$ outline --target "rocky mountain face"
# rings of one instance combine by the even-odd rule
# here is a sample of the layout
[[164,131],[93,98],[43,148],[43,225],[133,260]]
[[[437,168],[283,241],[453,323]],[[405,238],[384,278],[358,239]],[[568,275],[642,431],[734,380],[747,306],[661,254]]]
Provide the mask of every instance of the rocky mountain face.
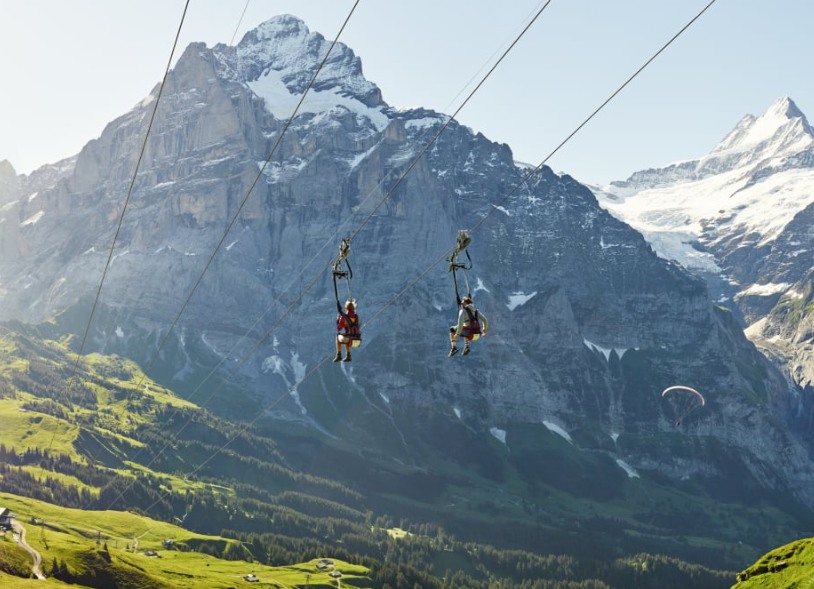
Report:
[[721,301],[736,310],[748,327],[747,334],[809,395],[814,381],[813,323],[811,290],[814,208],[814,130],[793,101],[785,96],[774,103],[761,117],[746,115],[709,155],[662,168],[637,172],[624,182],[615,182],[596,191],[604,207],[643,232],[658,252],[708,276]]
[[[168,78],[121,226],[117,230],[158,90],[109,125],[74,158],[20,177],[5,163],[0,168],[0,319],[55,323],[54,329],[83,334],[107,259],[111,258],[85,351],[115,352],[139,360],[153,374],[188,398],[203,389],[223,413],[235,416],[236,396],[251,398],[252,416],[262,410],[271,423],[295,422],[383,462],[431,470],[424,448],[453,454],[460,449],[438,434],[453,425],[517,453],[513,443],[529,425],[584,452],[605,454],[621,478],[663,474],[672,480],[695,478],[712,487],[726,485],[735,464],[745,488],[776,496],[779,490],[814,506],[814,466],[799,418],[811,405],[747,340],[731,314],[711,304],[705,283],[675,263],[662,260],[640,234],[602,208],[588,187],[544,168],[524,182],[528,170],[513,163],[511,149],[453,122],[412,169],[405,173],[448,118],[438,112],[393,109],[362,73],[361,62],[348,47],[338,43],[281,141],[281,133],[331,43],[287,15],[263,23],[236,46],[189,45]],[[473,228],[468,287],[492,327],[470,356],[447,358],[447,332],[456,315],[452,278],[446,262],[459,228]],[[352,234],[352,281],[340,284],[340,298],[358,298],[365,338],[352,363],[332,364],[336,303],[329,268],[341,238]],[[660,393],[673,384],[689,384],[703,392],[708,403],[677,426]],[[704,178],[739,161],[735,151],[749,125],[697,168],[676,167],[675,176]],[[758,241],[756,234],[733,235],[740,207],[726,207],[729,223],[705,224],[710,246]],[[765,170],[786,166],[791,174],[804,169],[801,160],[769,160],[737,184],[741,195],[766,181]],[[643,177],[631,179],[626,189],[648,184]]]

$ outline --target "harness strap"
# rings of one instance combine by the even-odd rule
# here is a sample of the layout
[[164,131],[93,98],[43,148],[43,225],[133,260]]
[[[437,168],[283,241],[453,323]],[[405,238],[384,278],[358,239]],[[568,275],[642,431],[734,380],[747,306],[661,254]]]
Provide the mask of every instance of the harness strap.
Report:
[[343,314],[343,310],[339,299],[337,279],[342,276],[338,276],[338,274],[342,274],[335,271],[333,273],[333,282],[335,293],[337,309],[340,314]]
[[479,314],[476,308],[474,313],[467,307],[463,307],[469,318],[469,325],[464,325],[460,333],[468,339],[472,339],[472,336],[479,336],[481,333],[481,325],[479,319]]
[[[357,315],[352,318],[346,313],[340,310],[340,315],[345,321],[344,326],[342,329],[341,335],[347,336],[353,339],[361,339],[361,333],[359,325],[359,317]],[[337,327],[339,324],[340,319],[337,319]]]
[[339,255],[332,267],[333,273],[333,280],[337,306],[339,313],[343,313],[338,290],[338,285],[337,280],[345,278],[348,282],[348,293],[350,299],[350,281],[353,276],[352,268],[347,258],[349,254],[350,244],[350,238],[342,238],[339,249]]
[[[449,271],[453,274],[456,302],[460,306],[461,300],[457,278],[457,270],[463,270],[467,291],[467,295],[471,296],[470,286],[468,280],[467,272],[473,266],[470,254],[466,248],[471,243],[471,238],[466,230],[458,230],[455,249],[448,259],[450,263]],[[466,255],[468,263],[457,262],[457,257],[463,251]]]

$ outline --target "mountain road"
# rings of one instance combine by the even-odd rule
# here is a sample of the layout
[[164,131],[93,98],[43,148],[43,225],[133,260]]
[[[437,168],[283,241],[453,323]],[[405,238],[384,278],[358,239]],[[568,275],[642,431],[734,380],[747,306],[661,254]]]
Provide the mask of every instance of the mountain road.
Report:
[[40,553],[26,543],[26,529],[20,523],[13,519],[12,524],[12,528],[18,538],[18,542],[22,548],[26,550],[31,555],[33,562],[32,571],[37,579],[44,580],[46,579],[45,575],[42,573],[41,568],[42,559]]

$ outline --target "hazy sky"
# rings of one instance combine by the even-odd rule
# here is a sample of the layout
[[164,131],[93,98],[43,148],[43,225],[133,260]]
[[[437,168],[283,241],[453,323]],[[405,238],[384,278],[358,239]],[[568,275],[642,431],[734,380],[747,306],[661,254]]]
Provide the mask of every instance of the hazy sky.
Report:
[[[760,115],[780,96],[790,96],[809,117],[814,117],[814,79],[812,75],[814,3],[807,0],[719,0],[690,28],[548,162],[555,171],[569,173],[581,181],[601,183],[624,178],[636,170],[697,157],[710,151],[746,113]],[[99,136],[107,123],[130,109],[161,80],[184,7],[185,0],[0,0],[0,47],[3,85],[0,94],[0,160],[8,159],[20,174],[79,152],[83,145]],[[659,48],[707,4],[708,0],[554,0],[457,118],[461,123],[511,147],[517,160],[538,164]],[[451,114],[544,2],[540,0],[361,0],[340,39],[361,58],[365,76],[381,88],[384,99],[393,106],[424,107]],[[242,21],[246,0],[191,0],[176,56],[192,41],[237,43],[246,31],[277,14],[288,13],[302,18],[311,30],[334,39],[354,0],[250,0]]]

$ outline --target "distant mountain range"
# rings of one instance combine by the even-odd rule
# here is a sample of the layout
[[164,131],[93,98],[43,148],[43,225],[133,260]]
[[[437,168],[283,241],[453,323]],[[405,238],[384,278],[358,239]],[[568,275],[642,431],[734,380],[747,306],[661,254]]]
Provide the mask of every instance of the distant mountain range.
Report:
[[743,317],[749,337],[791,374],[798,386],[814,392],[814,326],[812,288],[814,261],[814,131],[804,115],[789,97],[779,98],[760,118],[748,114],[707,156],[634,173],[629,179],[593,189],[603,207],[641,232],[660,255],[708,276],[718,302],[736,309]]
[[[351,49],[338,43],[289,127],[286,123],[331,44],[293,16],[280,16],[258,26],[235,46],[191,44],[169,74],[126,212],[122,213],[159,88],[110,124],[77,155],[24,176],[0,162],[0,319],[36,324],[45,337],[78,345],[88,327],[87,351],[116,354],[138,361],[150,377],[183,397],[272,437],[284,431],[304,446],[296,449],[302,468],[398,504],[408,514],[441,512],[455,520],[514,517],[571,531],[575,518],[587,526],[613,522],[607,537],[633,551],[642,539],[699,556],[708,546],[675,546],[675,536],[712,539],[722,555],[744,539],[741,526],[710,526],[749,505],[767,502],[797,523],[814,503],[814,465],[807,418],[814,403],[745,337],[737,315],[709,301],[719,298],[690,268],[664,259],[692,253],[706,272],[725,272],[745,286],[737,301],[745,316],[758,311],[745,305],[748,285],[798,284],[786,268],[756,273],[747,260],[766,260],[783,239],[808,243],[788,232],[806,208],[782,226],[779,210],[766,243],[755,233],[761,224],[739,204],[716,204],[711,213],[658,212],[642,218],[667,233],[682,224],[685,236],[668,242],[683,254],[668,255],[646,226],[641,233],[605,210],[585,185],[545,168],[528,180],[508,147],[426,109],[397,110],[386,104]],[[600,199],[614,214],[670,187],[725,183],[730,198],[749,200],[774,174],[804,174],[803,152],[790,153],[811,131],[786,100],[764,118],[745,121],[709,158],[635,176]],[[448,328],[458,312],[447,257],[461,228],[472,228],[472,267],[464,285],[490,320],[490,330],[467,357],[448,358]],[[336,301],[329,272],[341,238],[350,235],[354,278],[339,295],[358,299],[365,341],[350,364],[333,365]],[[661,392],[678,383],[701,390],[707,403],[685,419],[677,419]],[[768,540],[762,531],[746,540],[758,548]],[[342,470],[319,456],[342,454]],[[449,125],[428,150],[428,143],[448,121]],[[779,183],[776,198],[790,198]],[[702,253],[681,244],[695,240]],[[721,497],[739,509],[720,508]]]

